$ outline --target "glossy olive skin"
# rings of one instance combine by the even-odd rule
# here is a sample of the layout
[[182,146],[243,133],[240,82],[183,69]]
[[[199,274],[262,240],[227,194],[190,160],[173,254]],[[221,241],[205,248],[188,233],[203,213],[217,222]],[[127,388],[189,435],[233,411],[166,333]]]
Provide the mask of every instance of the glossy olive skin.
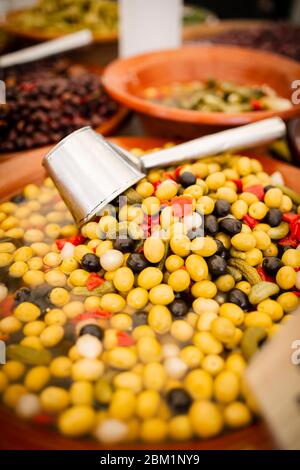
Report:
[[272,227],[278,226],[280,223],[282,219],[282,213],[279,209],[273,208],[271,208],[265,217],[264,222],[266,223]]
[[142,253],[133,253],[128,257],[126,265],[135,273],[139,273],[151,264],[148,261]]
[[211,214],[204,217],[204,225],[205,235],[215,235],[219,230],[219,226],[217,218],[213,215]]
[[283,265],[282,261],[278,258],[273,256],[269,257],[264,258],[262,265],[267,274],[274,276],[276,275],[278,271]]
[[114,247],[114,249],[118,250],[124,253],[132,251],[134,248],[135,243],[134,240],[128,237],[124,238],[118,238],[120,237],[116,238],[113,245]]
[[167,393],[166,398],[168,405],[171,410],[175,415],[187,413],[192,403],[192,400],[188,392],[181,388],[174,388]]
[[83,269],[84,269],[89,272],[98,272],[101,268],[100,261],[98,256],[92,253],[86,253],[82,258],[81,262]]
[[104,338],[104,333],[103,329],[99,326],[94,324],[87,324],[82,327],[79,333],[79,337],[80,336],[87,334],[97,337],[100,341],[101,340]]
[[219,223],[220,230],[232,236],[241,232],[242,228],[242,224],[241,221],[231,217],[227,217],[227,218],[222,219]]
[[223,258],[227,258],[229,256],[229,252],[228,251],[225,247],[223,243],[219,240],[215,239],[215,241],[217,245],[217,250],[215,254],[221,256]]
[[169,306],[169,308],[173,316],[173,317],[178,318],[184,317],[188,312],[188,306],[186,302],[182,299],[178,298],[180,299],[175,299]]
[[226,270],[227,264],[224,258],[218,255],[213,255],[207,259],[207,262],[209,271],[213,277],[216,277],[225,274]]
[[189,186],[194,185],[196,182],[196,176],[191,172],[186,171],[182,173],[181,173],[179,177],[179,183],[185,188]]
[[15,305],[19,305],[18,304],[29,300],[31,296],[31,291],[30,289],[26,287],[21,287],[15,294]]
[[237,288],[233,288],[228,294],[228,302],[233,303],[239,306],[244,310],[248,310],[250,307],[248,297],[244,292]]
[[215,205],[214,212],[217,217],[223,217],[229,214],[230,212],[231,207],[230,203],[226,200],[222,199],[220,199],[216,201]]

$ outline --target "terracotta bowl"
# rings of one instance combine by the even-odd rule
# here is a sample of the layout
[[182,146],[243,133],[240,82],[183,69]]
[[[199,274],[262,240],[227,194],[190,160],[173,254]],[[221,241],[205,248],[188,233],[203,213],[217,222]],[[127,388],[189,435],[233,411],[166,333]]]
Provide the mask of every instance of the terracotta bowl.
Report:
[[107,90],[114,98],[140,114],[148,134],[176,138],[191,138],[277,115],[286,120],[300,114],[300,104],[296,105],[284,112],[264,111],[257,111],[241,113],[202,112],[185,110],[159,105],[145,100],[142,96],[144,88],[165,85],[175,81],[184,82],[214,78],[220,80],[226,80],[245,85],[257,85],[266,84],[272,87],[280,96],[291,99],[292,90],[291,86],[292,82],[300,77],[300,64],[282,56],[256,50],[232,46],[214,45],[192,45],[173,50],[167,50],[140,55],[125,59],[115,61],[106,68],[103,77],[103,82]]
[[[22,421],[0,405],[0,426],[3,430],[0,440],[0,449],[96,449],[100,450],[109,448],[89,439],[69,439],[60,435],[52,429],[43,426]],[[170,442],[155,444],[144,444],[132,443],[108,447],[116,449],[211,449],[273,449],[275,445],[263,423],[259,422],[239,431],[226,433],[216,438],[208,440],[195,440],[182,443]],[[6,200],[20,192],[27,183],[40,183],[45,176],[44,169],[41,164],[43,156],[52,147],[45,147],[17,154],[13,159],[8,157],[0,162],[0,179],[3,183],[0,187],[0,201]],[[244,153],[258,158],[262,163],[266,172],[271,173],[277,170],[281,172],[287,185],[299,192],[300,170],[284,163],[274,160],[267,156],[263,156],[260,152],[248,151]],[[136,147],[146,150],[164,145],[167,140],[155,138],[131,137],[111,138],[115,143],[128,149]]]

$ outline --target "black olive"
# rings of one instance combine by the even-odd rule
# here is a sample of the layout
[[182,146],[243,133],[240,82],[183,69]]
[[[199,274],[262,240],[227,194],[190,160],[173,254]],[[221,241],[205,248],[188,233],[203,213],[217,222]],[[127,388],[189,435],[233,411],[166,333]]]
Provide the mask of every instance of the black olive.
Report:
[[231,290],[228,295],[228,302],[233,303],[239,306],[244,310],[248,310],[250,305],[249,304],[248,298],[246,294],[244,292],[237,288],[235,288]]
[[277,246],[278,250],[278,257],[281,258],[285,251],[287,251],[289,249],[295,248],[290,245],[282,245],[278,244]]
[[206,234],[210,235],[214,235],[218,232],[219,228],[219,225],[217,219],[214,215],[210,214],[210,215],[205,216],[204,221],[204,230]]
[[135,273],[139,273],[151,264],[148,261],[142,253],[131,253],[127,260],[127,266]]
[[241,221],[231,217],[227,217],[219,221],[219,224],[220,230],[232,236],[236,234],[241,232],[242,228],[242,224]]
[[174,414],[183,414],[187,413],[192,403],[192,399],[188,393],[187,391],[182,388],[172,388],[166,395],[166,400],[168,404],[168,405]]
[[138,326],[147,324],[147,320],[148,316],[147,312],[142,310],[134,313],[133,318],[133,326],[134,328]]
[[84,269],[89,272],[98,272],[101,268],[100,261],[98,256],[92,253],[86,253],[82,258],[81,264],[83,268]]
[[282,213],[279,209],[273,208],[271,208],[266,215],[264,221],[266,223],[272,227],[278,226],[280,223],[282,219]]
[[218,199],[215,205],[214,212],[215,213],[217,217],[223,217],[229,214],[230,212],[231,205],[230,204],[227,200],[222,199]]
[[175,318],[179,318],[184,316],[187,314],[188,310],[188,306],[186,302],[184,300],[180,299],[176,299],[168,306],[172,314]]
[[30,289],[26,287],[21,287],[15,294],[15,303],[18,304],[24,302],[29,301],[31,296],[31,291]]
[[221,305],[226,302],[228,301],[228,296],[227,292],[220,292],[222,291],[218,292],[214,298],[215,301],[220,305]]
[[134,240],[129,237],[119,237],[117,238],[116,238],[113,245],[115,249],[120,251],[124,253],[133,251],[134,245],[135,244]]
[[262,264],[263,268],[266,272],[266,273],[270,275],[275,276],[278,271],[283,265],[282,261],[278,258],[274,256],[269,256],[271,257],[265,257]]
[[186,171],[182,173],[181,173],[179,177],[179,181],[181,185],[185,188],[189,186],[194,185],[196,182],[196,176],[191,172]]
[[11,201],[12,202],[18,204],[24,201],[25,199],[24,195],[21,193],[19,194],[18,194],[14,196],[10,199]]
[[272,185],[266,185],[264,188],[264,192],[266,193],[269,189],[273,189],[275,187]]
[[227,266],[225,259],[218,255],[214,255],[208,258],[207,259],[207,263],[210,274],[215,277],[225,274]]
[[87,334],[97,337],[100,340],[102,340],[104,336],[104,332],[102,328],[100,326],[93,324],[86,324],[80,329],[79,336],[81,336]]
[[215,241],[217,245],[217,250],[215,254],[221,256],[223,258],[227,258],[228,256],[228,251],[225,247],[223,243],[219,240],[215,239]]

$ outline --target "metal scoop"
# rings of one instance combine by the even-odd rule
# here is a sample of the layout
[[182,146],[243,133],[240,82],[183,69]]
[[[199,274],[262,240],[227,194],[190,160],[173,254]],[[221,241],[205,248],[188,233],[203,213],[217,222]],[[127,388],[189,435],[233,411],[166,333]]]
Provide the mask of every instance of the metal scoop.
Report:
[[79,227],[90,220],[115,198],[144,177],[146,170],[159,166],[163,166],[244,148],[248,148],[256,145],[265,143],[284,136],[286,129],[283,120],[276,117],[203,137],[166,149],[148,154],[140,158],[135,157],[128,152],[115,145],[108,142],[89,127],[85,127],[74,132],[65,138],[59,143],[45,156],[43,163]]

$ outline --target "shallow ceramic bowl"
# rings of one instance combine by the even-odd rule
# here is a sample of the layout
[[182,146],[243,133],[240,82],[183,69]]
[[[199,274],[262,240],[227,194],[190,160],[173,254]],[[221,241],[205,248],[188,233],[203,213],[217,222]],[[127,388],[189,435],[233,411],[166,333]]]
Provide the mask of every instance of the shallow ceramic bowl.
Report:
[[229,81],[245,85],[259,85],[266,84],[273,88],[279,96],[290,99],[293,91],[291,85],[294,80],[300,79],[300,64],[285,57],[270,53],[239,47],[207,44],[187,46],[177,49],[149,53],[115,61],[110,64],[104,72],[103,82],[107,90],[114,98],[140,114],[148,134],[176,138],[189,138],[252,122],[276,115],[286,120],[300,114],[300,105],[295,105],[290,109],[282,112],[270,111],[256,111],[241,113],[203,112],[193,111],[164,106],[150,102],[143,98],[143,92],[145,88],[165,85],[175,82],[186,82],[211,78]]

